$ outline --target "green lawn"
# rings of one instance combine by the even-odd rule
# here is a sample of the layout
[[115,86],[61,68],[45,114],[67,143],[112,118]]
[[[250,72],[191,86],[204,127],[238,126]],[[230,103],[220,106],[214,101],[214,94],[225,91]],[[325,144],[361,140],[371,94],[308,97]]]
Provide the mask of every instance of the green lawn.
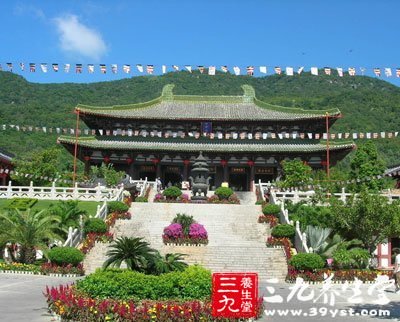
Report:
[[[101,204],[102,203],[91,201],[79,201],[78,204],[80,209],[85,210],[87,211],[88,215],[95,215],[97,210],[97,205]],[[55,200],[38,200],[38,201],[31,209],[35,210],[39,210],[48,208],[51,204],[55,204],[59,201]],[[5,210],[9,202],[9,199],[0,199],[0,211]]]

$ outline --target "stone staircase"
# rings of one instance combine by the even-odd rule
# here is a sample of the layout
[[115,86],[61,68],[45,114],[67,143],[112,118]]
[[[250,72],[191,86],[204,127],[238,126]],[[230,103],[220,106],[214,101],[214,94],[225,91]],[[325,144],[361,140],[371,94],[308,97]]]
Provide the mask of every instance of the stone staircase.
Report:
[[[118,221],[114,229],[115,236],[144,237],[152,247],[158,250],[163,254],[170,253],[181,253],[186,254],[185,261],[191,264],[198,263],[216,272],[231,272],[238,271],[257,272],[260,279],[277,278],[283,281],[287,272],[286,258],[282,249],[268,248],[265,245],[266,238],[270,235],[269,225],[257,224],[257,219],[260,214],[260,206],[255,205],[255,194],[242,192],[237,194],[243,203],[240,205],[193,204],[141,203],[133,203],[131,209],[132,219],[128,221],[124,220]],[[204,225],[208,232],[209,238],[209,244],[205,246],[178,246],[164,245],[161,237],[164,227],[168,225],[177,213],[183,213],[193,216],[196,221]],[[105,259],[107,245],[97,243],[95,247],[85,259],[84,264],[86,274],[94,271],[97,267],[101,267]]]

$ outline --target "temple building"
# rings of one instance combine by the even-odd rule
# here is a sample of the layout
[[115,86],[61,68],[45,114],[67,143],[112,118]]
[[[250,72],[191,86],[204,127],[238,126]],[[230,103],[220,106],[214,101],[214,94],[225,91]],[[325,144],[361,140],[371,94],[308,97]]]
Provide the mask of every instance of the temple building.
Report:
[[2,149],[0,149],[0,186],[4,186],[8,184],[8,182],[10,179],[10,173],[13,168],[12,161],[14,157],[14,155]]
[[[320,111],[276,106],[261,101],[256,98],[254,89],[248,85],[242,85],[244,92],[242,96],[213,96],[173,95],[173,85],[164,86],[161,97],[147,102],[121,106],[101,107],[78,105],[75,109],[79,116],[90,129],[93,136],[62,136],[58,139],[73,155],[77,146],[77,157],[85,163],[86,171],[92,165],[98,165],[102,163],[112,163],[116,169],[125,170],[133,179],[146,178],[153,180],[159,176],[163,183],[178,184],[189,179],[191,164],[201,151],[210,166],[211,189],[220,186],[222,182],[228,182],[230,187],[236,190],[252,190],[254,183],[260,179],[265,182],[275,180],[281,176],[281,161],[298,158],[309,164],[312,168],[323,168],[327,166],[327,143],[320,141],[326,131],[327,119],[329,128],[341,115],[338,109]],[[334,165],[355,147],[354,142],[329,142],[330,165]]]

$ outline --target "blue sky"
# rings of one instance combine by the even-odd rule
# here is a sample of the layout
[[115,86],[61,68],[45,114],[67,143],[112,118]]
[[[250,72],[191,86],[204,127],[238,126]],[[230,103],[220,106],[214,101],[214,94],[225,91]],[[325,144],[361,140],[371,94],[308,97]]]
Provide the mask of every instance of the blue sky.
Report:
[[[154,64],[156,74],[161,73],[161,65],[167,65],[170,72],[171,65],[216,66],[227,65],[231,72],[234,65],[244,69],[247,65],[267,66],[270,75],[274,66],[297,68],[304,65],[307,71],[312,67],[356,67],[358,75],[361,67],[365,67],[368,75],[373,76],[372,68],[376,67],[393,69],[400,67],[399,54],[399,32],[397,14],[400,10],[400,0],[334,0],[257,0],[235,1],[218,0],[186,1],[182,0],[158,1],[154,0],[138,1],[85,1],[79,0],[33,1],[0,1],[0,23],[3,31],[0,35],[2,46],[0,62],[6,71],[5,62],[12,62],[16,73],[22,74],[31,82],[87,82],[116,79],[138,75],[135,64]],[[122,64],[131,64],[133,73],[129,75],[122,73]],[[83,63],[84,71],[79,76],[73,71],[76,63]],[[49,71],[46,75],[40,71],[39,63],[48,63]],[[71,63],[71,71],[68,75],[61,70],[64,63]],[[87,74],[86,64],[95,64],[95,74]],[[54,73],[51,69],[51,63],[60,63],[60,72]],[[100,73],[99,64],[106,64],[108,68],[106,76]],[[111,74],[110,64],[118,64],[119,73]],[[36,73],[30,73],[28,66],[32,62],[37,64]],[[395,77],[388,78],[380,77],[399,85],[400,80]],[[19,62],[25,62],[25,72],[20,72]]]

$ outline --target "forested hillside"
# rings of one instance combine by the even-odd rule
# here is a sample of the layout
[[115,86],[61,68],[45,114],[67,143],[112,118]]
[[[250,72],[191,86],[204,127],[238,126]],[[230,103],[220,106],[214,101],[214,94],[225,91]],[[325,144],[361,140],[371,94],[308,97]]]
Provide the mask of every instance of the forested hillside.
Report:
[[[335,131],[351,132],[355,131],[364,132],[397,131],[400,127],[400,88],[381,80],[362,76],[350,77],[324,76],[313,76],[308,73],[294,76],[276,75],[260,78],[222,74],[211,76],[197,72],[175,72],[160,76],[143,76],[115,81],[84,84],[69,83],[59,84],[39,84],[27,82],[23,77],[7,72],[0,72],[0,124],[12,124],[54,127],[73,127],[75,119],[73,109],[78,103],[101,106],[124,104],[147,101],[160,95],[163,85],[170,83],[175,83],[174,94],[242,95],[241,84],[251,84],[255,89],[257,97],[263,101],[279,105],[309,109],[317,109],[340,108],[344,117],[336,122],[331,130]],[[56,144],[56,135],[36,133],[20,133],[14,130],[1,131],[0,147],[23,157],[35,150]],[[399,163],[400,149],[399,138],[388,140],[376,140],[378,147],[388,164]]]

